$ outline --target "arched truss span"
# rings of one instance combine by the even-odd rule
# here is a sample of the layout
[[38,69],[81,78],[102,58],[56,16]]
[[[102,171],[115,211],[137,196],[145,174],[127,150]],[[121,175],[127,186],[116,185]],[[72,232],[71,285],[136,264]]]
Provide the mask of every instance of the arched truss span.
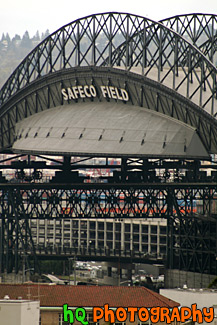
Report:
[[61,94],[61,89],[71,89],[77,85],[93,85],[98,94],[94,99],[94,102],[113,102],[113,104],[122,104],[124,102],[108,98],[103,96],[100,90],[100,85],[107,85],[118,88],[126,89],[129,95],[129,100],[123,104],[138,107],[143,107],[179,121],[195,129],[208,153],[217,153],[217,120],[212,116],[189,100],[170,89],[152,80],[130,72],[118,69],[103,67],[77,67],[50,74],[33,82],[23,91],[18,92],[13,98],[13,101],[10,101],[4,105],[4,110],[1,114],[0,125],[0,147],[4,149],[9,148],[13,145],[14,141],[25,138],[29,141],[31,132],[34,139],[38,141],[39,130],[44,128],[42,126],[33,128],[29,125],[28,130],[16,129],[16,125],[23,120],[33,115],[52,108],[56,107],[72,105],[78,105],[85,102],[92,103],[92,98],[79,98],[75,100],[70,99],[64,100]]
[[171,17],[160,21],[162,23],[166,26],[176,31],[180,36],[184,37],[191,42],[200,49],[202,53],[206,55],[208,59],[216,65],[217,63],[217,46],[216,42],[217,36],[217,15],[211,14],[193,13],[195,14],[190,14]]
[[1,107],[16,93],[35,80],[50,73],[78,66],[99,66],[104,65],[132,71],[143,75],[167,86],[175,90],[191,100],[210,114],[215,115],[217,111],[216,98],[217,93],[216,86],[216,68],[197,47],[193,45],[176,32],[158,22],[139,16],[122,13],[103,13],[89,16],[75,21],[61,28],[51,35],[40,44],[27,56],[13,73],[0,91],[0,103]]

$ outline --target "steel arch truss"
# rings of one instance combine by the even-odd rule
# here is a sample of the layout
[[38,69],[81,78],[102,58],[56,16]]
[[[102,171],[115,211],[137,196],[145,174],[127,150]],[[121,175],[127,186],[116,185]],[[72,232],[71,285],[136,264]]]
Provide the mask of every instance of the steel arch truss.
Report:
[[200,49],[203,54],[205,54],[208,59],[216,65],[217,61],[216,50],[217,52],[217,46],[216,42],[217,38],[217,16],[213,14],[204,14],[196,13],[194,14],[190,14],[171,17],[160,21],[164,24],[164,25],[174,30],[182,36],[191,42]]
[[[0,148],[9,148],[15,140],[21,137],[27,137],[29,134],[16,134],[15,129],[16,123],[23,119],[46,109],[63,105],[63,99],[61,95],[61,88],[66,88],[75,86],[78,84],[92,84],[98,89],[102,83],[126,89],[130,97],[127,104],[150,109],[168,116],[183,122],[191,126],[196,129],[208,153],[217,152],[217,123],[216,119],[208,114],[203,110],[189,100],[164,86],[150,79],[117,69],[111,68],[109,70],[105,67],[78,67],[55,73],[40,79],[40,82],[36,81],[28,86],[28,90],[23,97],[23,92],[17,93],[12,103],[10,101],[4,105],[4,110],[1,114],[0,125]],[[98,102],[114,100],[99,95],[93,100]],[[91,101],[93,99],[78,99],[75,102]]]
[[197,47],[193,45],[180,35],[162,24],[142,17],[121,13],[106,13],[94,15],[77,20],[63,27],[51,35],[35,48],[23,61],[13,73],[2,88],[0,94],[0,103],[1,107],[7,101],[17,92],[38,78],[57,71],[78,66],[118,66],[122,69],[131,70],[137,69],[137,73],[144,75],[168,86],[184,95],[213,115],[217,112],[215,107],[216,99],[216,68]]

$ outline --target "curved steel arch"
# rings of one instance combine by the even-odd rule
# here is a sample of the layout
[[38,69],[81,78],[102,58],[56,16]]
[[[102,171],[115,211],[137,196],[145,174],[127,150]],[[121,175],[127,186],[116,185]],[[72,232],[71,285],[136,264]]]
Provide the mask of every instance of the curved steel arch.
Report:
[[216,43],[217,35],[217,15],[212,14],[192,13],[194,14],[179,15],[164,19],[159,22],[163,23],[166,26],[174,30],[182,36],[191,42],[201,50],[207,57],[213,63],[217,64],[217,57],[216,53],[217,49]]
[[[217,112],[216,103],[216,69],[213,65],[197,48],[174,31],[160,23],[143,17],[122,13],[105,13],[84,17],[64,26],[52,34],[34,49],[22,62],[13,73],[0,91],[0,108],[17,92],[40,77],[59,70],[79,66],[97,66],[104,65],[118,67],[139,73],[166,85],[179,92],[213,115]],[[102,48],[102,39],[106,46]]]

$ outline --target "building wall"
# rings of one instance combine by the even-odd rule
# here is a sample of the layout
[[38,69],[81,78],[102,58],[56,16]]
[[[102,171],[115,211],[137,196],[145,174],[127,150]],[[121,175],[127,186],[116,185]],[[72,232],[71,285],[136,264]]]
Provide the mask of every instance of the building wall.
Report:
[[51,311],[41,311],[41,324],[39,325],[57,325],[61,324],[59,322],[59,312]]
[[215,275],[203,274],[194,272],[190,272],[177,270],[166,269],[168,270],[165,270],[165,287],[168,288],[181,288],[185,285],[189,288],[207,288],[208,286],[216,277]]
[[0,300],[0,324],[3,325],[12,325],[16,324],[17,325],[39,325],[39,316],[40,312],[39,307],[39,301],[33,301],[13,300]]

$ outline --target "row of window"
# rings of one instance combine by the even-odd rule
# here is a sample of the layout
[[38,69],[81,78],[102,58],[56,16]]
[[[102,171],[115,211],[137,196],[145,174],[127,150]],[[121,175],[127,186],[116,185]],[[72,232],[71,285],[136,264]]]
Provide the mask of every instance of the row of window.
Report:
[[[121,223],[103,222],[98,222],[97,230],[98,232],[106,230],[107,232],[112,231],[113,233],[113,230],[119,232],[121,231]],[[140,233],[140,225],[138,224],[134,224],[126,223],[125,222],[123,231],[126,233],[131,233],[131,226],[132,228],[132,233]],[[142,233],[146,234],[150,232],[153,234],[157,234],[158,232],[158,226],[156,225],[143,225],[142,223],[141,228],[141,233]],[[96,222],[94,221],[90,221],[89,223],[89,227],[90,231],[96,231]],[[78,230],[79,228],[79,221],[77,220],[73,220],[72,223],[72,229],[74,230]],[[81,221],[80,224],[80,229],[83,230],[87,230],[88,226],[87,225],[88,221]],[[166,226],[159,226],[159,230],[160,234],[165,234],[166,236]],[[60,220],[56,220],[55,223],[56,228],[62,228],[62,223]],[[69,224],[71,223],[64,223],[64,230],[70,230],[71,225]],[[47,228],[51,230],[53,229],[53,223],[47,225]]]
[[[148,235],[141,235],[141,242],[144,243],[150,243],[158,243],[158,237],[159,239],[159,243],[162,244],[166,244],[167,236],[164,236],[150,235],[146,234]],[[129,234],[124,234],[124,241],[125,243],[129,242],[138,243],[140,242],[140,235],[138,234],[133,234],[132,236]],[[121,241],[121,234],[106,233],[106,241],[113,241],[113,240],[118,242]],[[100,241],[104,242],[105,236],[104,238],[104,233],[98,233],[97,235],[97,239],[100,243]],[[96,238],[96,233],[90,232],[89,235],[89,239],[93,242]],[[73,232],[72,235],[72,239],[73,241],[78,240],[79,235],[78,232]],[[62,238],[62,231],[55,231],[55,235],[55,239]],[[39,237],[45,237],[45,229],[40,229],[38,233]],[[87,232],[81,232],[80,235],[81,240],[83,239],[87,239]],[[47,239],[53,239],[54,235],[53,231],[47,233]],[[70,240],[70,233],[68,233],[64,232],[64,240]],[[36,237],[37,233],[36,229],[32,228],[32,235]]]

